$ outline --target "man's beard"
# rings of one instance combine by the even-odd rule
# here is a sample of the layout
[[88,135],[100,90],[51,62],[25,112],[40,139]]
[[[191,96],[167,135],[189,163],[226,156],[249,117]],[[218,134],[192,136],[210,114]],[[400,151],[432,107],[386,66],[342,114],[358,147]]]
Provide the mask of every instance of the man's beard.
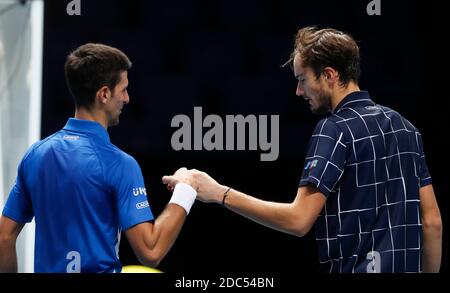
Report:
[[312,113],[319,115],[322,115],[331,112],[331,98],[330,96],[323,93],[321,93],[317,98],[317,107],[315,108],[311,108]]
[[109,127],[112,126],[118,125],[119,123],[119,115],[116,116],[116,117],[109,119],[108,124]]

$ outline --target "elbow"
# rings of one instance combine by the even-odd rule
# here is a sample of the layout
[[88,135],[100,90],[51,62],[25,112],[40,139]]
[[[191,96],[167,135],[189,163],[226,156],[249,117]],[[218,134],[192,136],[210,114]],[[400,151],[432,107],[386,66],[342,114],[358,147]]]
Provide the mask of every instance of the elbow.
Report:
[[290,230],[291,234],[292,234],[298,237],[302,237],[309,233],[312,227],[312,225],[306,224],[302,224],[299,223],[292,225]]
[[156,250],[155,250],[147,252],[145,255],[143,255],[137,256],[138,259],[140,263],[144,265],[149,267],[156,268],[160,263],[164,256],[164,255]]
[[13,236],[5,233],[0,232],[0,246],[3,246],[1,247],[8,245],[15,245],[16,239],[17,238]]
[[315,221],[315,219],[307,217],[292,214],[284,219],[284,230],[288,233],[298,237],[302,237],[309,233],[309,232],[313,226]]
[[310,230],[310,229],[303,228],[301,229],[296,229],[293,234],[298,237],[302,237],[306,235]]
[[440,215],[437,215],[435,216],[422,219],[422,225],[424,232],[430,232],[434,234],[437,234],[442,235],[443,226],[442,221]]
[[162,259],[147,259],[145,260],[140,260],[141,263],[145,266],[153,268],[156,268],[159,264],[161,260]]

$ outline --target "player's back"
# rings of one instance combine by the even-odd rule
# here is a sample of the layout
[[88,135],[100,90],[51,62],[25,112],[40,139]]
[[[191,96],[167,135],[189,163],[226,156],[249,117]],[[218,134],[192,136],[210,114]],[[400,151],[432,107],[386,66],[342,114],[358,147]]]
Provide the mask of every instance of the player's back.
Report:
[[343,141],[347,147],[346,165],[337,189],[339,196],[330,198],[327,204],[328,211],[336,211],[341,227],[334,236],[337,240],[336,253],[343,261],[342,265],[334,267],[339,271],[356,272],[376,271],[381,272],[418,272],[421,268],[421,234],[419,188],[430,180],[424,159],[421,136],[417,129],[396,111],[369,101],[357,101],[341,108],[329,118],[340,127],[343,134]]
[[25,185],[29,192],[36,223],[35,272],[90,272],[113,271],[121,268],[117,255],[118,245],[119,222],[113,194],[105,180],[104,160],[118,151],[113,145],[90,133],[82,133],[63,129],[34,146],[22,164],[26,172]]

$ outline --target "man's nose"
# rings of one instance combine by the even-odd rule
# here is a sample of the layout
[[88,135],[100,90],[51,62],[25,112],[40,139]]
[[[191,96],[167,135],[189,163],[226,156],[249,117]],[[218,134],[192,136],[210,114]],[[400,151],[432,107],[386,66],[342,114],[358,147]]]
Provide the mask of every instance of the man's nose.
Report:
[[124,104],[128,104],[130,100],[130,98],[127,92],[125,95]]
[[296,95],[298,96],[302,96],[304,93],[304,89],[300,84],[299,82],[296,89]]

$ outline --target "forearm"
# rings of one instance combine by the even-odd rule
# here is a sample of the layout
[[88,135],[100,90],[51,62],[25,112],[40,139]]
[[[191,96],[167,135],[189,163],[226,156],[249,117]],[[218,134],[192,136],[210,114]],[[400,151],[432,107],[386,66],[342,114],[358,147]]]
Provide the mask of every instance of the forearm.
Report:
[[154,232],[156,235],[156,243],[155,248],[159,251],[161,251],[161,258],[163,258],[167,253],[173,245],[180,232],[187,215],[184,209],[177,205],[169,204],[160,216],[156,219],[154,227]]
[[442,245],[442,226],[439,225],[435,226],[428,226],[424,224],[423,229],[423,273],[438,273],[440,268],[441,263]]
[[147,251],[147,255],[146,259],[150,261],[145,264],[152,266],[157,266],[173,245],[180,232],[186,217],[186,211],[181,207],[174,204],[169,204],[165,209],[158,217],[155,221],[151,231],[144,235],[144,240]]
[[292,203],[279,203],[261,200],[238,191],[231,189],[226,199],[226,207],[235,212],[258,223],[273,229],[287,233],[302,236],[302,234],[299,227],[302,227],[302,222],[301,215],[295,215]]
[[17,258],[16,254],[15,241],[9,240],[0,240],[0,273],[17,273]]

